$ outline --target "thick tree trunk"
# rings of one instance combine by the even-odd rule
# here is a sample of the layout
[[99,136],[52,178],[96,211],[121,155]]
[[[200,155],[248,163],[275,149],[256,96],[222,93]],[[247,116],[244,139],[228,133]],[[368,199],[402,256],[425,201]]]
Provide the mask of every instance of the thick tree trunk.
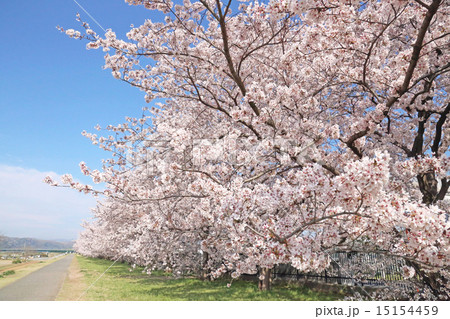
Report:
[[[423,195],[422,202],[427,205],[431,205],[442,199],[441,197],[441,193],[444,193],[444,197],[448,189],[448,185],[446,179],[442,180],[441,190],[442,191],[438,192],[438,182],[435,175],[434,171],[429,171],[431,172],[424,173],[417,176],[418,181],[420,190]],[[416,263],[412,262],[411,264],[415,270],[417,274],[421,277],[423,282],[439,300],[443,298],[439,296],[442,294],[442,283],[446,283],[446,279],[438,273],[427,273],[422,270],[420,266]],[[449,297],[445,298],[448,300]]]
[[442,283],[446,284],[446,279],[438,273],[425,273],[417,263],[413,262],[407,262],[407,265],[411,266],[415,269],[416,273],[421,279],[423,283],[431,292],[438,300],[450,300],[450,295],[446,294],[442,289]]
[[201,279],[204,280],[208,280],[210,279],[209,274],[209,266],[208,268],[209,255],[207,252],[203,252],[202,257],[202,262]]
[[438,189],[437,185],[438,185],[435,175],[434,171],[429,171],[431,172],[424,173],[417,176],[418,181],[420,190],[423,195],[423,196],[422,200],[424,204],[429,205],[435,203],[436,200],[438,195]]
[[271,277],[272,273],[272,269],[266,268],[261,268],[260,271],[260,279],[258,283],[258,286],[259,290],[263,291],[267,291],[271,289],[271,283],[272,279]]

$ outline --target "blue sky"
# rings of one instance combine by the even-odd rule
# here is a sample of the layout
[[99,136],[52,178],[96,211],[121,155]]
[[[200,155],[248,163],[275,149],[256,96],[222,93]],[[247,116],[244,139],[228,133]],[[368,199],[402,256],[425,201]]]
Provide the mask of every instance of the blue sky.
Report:
[[[103,159],[110,155],[99,149],[80,134],[84,130],[93,132],[96,124],[103,125],[123,123],[125,116],[139,116],[145,103],[142,92],[112,77],[110,71],[102,69],[104,52],[100,50],[85,50],[86,42],[72,39],[57,30],[56,26],[81,30],[76,18],[77,12],[100,34],[104,33],[80,8],[73,0],[5,1],[2,5],[0,29],[2,35],[0,91],[0,234],[9,236],[47,238],[76,238],[82,220],[90,217],[89,209],[96,203],[88,196],[66,189],[55,189],[40,182],[41,178],[50,173],[55,176],[69,173],[84,182],[89,182],[79,172],[78,163],[84,161],[92,168],[99,168]],[[111,28],[123,39],[131,24],[138,26],[146,19],[156,20],[154,13],[141,7],[129,6],[122,0],[76,0],[106,29]]]

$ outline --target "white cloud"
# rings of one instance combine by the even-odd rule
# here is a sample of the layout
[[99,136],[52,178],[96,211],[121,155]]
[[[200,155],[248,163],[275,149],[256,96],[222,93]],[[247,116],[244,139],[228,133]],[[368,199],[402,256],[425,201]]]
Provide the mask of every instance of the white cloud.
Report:
[[0,165],[0,234],[15,237],[32,237],[46,239],[60,238],[65,239],[75,239],[81,229],[80,225],[82,221],[91,217],[90,208],[95,207],[95,200],[92,196],[79,193],[72,189],[52,187],[43,183],[44,176],[51,175],[55,180],[59,180],[59,175],[53,172],[41,172],[37,170],[4,165]]

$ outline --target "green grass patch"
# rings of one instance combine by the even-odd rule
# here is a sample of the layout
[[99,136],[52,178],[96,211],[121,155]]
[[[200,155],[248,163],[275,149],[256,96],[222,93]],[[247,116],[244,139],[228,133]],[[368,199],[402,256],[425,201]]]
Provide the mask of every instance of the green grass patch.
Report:
[[[268,300],[338,300],[343,298],[343,294],[319,291],[314,289],[300,286],[295,283],[278,283],[274,285],[272,290],[263,292],[259,291],[256,283],[242,280],[233,281],[231,287],[227,287],[228,280],[204,281],[194,278],[174,278],[163,273],[157,272],[150,275],[142,273],[143,268],[137,267],[131,273],[129,264],[116,263],[96,282],[84,296],[83,300],[127,300],[168,301],[197,300],[213,301]],[[112,261],[77,256],[81,272],[84,276],[85,283],[89,286],[111,265]]]
[[1,275],[6,276],[15,274],[15,271],[13,270],[9,270],[2,273],[4,274]]

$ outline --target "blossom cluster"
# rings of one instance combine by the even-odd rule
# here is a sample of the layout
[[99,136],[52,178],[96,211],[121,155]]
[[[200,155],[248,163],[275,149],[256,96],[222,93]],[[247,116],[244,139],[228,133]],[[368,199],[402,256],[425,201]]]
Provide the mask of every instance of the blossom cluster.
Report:
[[[330,265],[330,253],[337,251],[374,252],[403,259],[413,266],[403,268],[405,279],[448,270],[450,260],[448,210],[450,125],[449,70],[450,50],[448,46],[450,6],[447,2],[434,1],[429,5],[407,0],[371,1],[270,1],[266,4],[253,1],[243,4],[237,12],[232,13],[229,5],[214,1],[185,2],[176,6],[169,0],[126,2],[166,13],[164,22],[147,21],[129,31],[127,40],[120,40],[111,29],[101,38],[85,23],[86,36],[67,29],[68,36],[89,40],[88,48],[105,50],[105,66],[113,76],[145,91],[147,102],[164,101],[145,111],[142,118],[127,118],[126,123],[107,127],[108,136],[83,132],[93,143],[112,153],[100,172],[79,164],[83,174],[91,176],[94,183],[106,183],[105,197],[94,212],[95,221],[87,224],[77,243],[77,250],[82,254],[125,260],[151,269],[160,268],[179,274],[192,270],[208,273],[213,279],[229,272],[233,278],[288,263],[303,271],[321,271]],[[95,192],[91,186],[80,185],[65,174],[61,183],[81,191]],[[430,288],[437,296],[450,287],[442,283]]]

